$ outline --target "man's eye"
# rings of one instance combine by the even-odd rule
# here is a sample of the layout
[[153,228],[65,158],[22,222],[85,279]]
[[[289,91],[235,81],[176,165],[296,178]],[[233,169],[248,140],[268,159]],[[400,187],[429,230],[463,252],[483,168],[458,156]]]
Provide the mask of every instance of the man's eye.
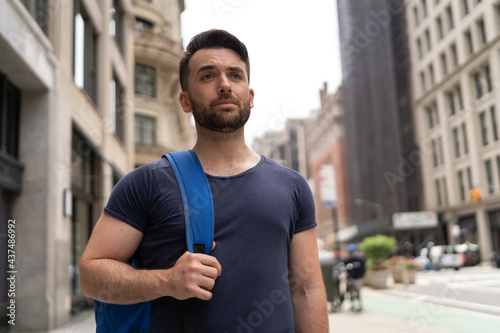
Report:
[[230,76],[234,79],[240,80],[241,78],[242,80],[242,75],[238,73],[235,73]]
[[212,74],[204,74],[201,78],[202,80],[206,80],[210,79],[214,77]]

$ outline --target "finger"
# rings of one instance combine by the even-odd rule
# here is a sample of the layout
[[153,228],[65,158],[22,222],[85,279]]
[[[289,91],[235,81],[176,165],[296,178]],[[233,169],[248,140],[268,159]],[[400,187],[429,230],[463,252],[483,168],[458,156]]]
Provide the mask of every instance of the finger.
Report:
[[214,279],[206,277],[199,281],[199,287],[207,291],[209,291],[213,289],[215,285],[215,279]]
[[212,251],[215,249],[216,245],[215,240],[213,243]]
[[205,290],[202,288],[201,287],[198,291],[197,295],[195,297],[202,300],[207,301],[211,299],[212,297],[212,293],[209,291]]
[[200,255],[200,263],[204,264],[203,265],[215,268],[217,271],[217,275],[215,276],[220,276],[221,274],[221,269],[222,269],[220,264],[216,258],[212,256],[206,255]]

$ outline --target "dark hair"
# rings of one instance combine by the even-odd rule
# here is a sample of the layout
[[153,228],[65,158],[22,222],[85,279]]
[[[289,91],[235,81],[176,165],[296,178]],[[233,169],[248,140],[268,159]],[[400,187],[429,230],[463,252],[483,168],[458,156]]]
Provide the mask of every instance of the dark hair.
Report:
[[213,29],[198,34],[192,38],[185,51],[180,58],[179,71],[180,82],[182,91],[186,91],[187,89],[189,73],[189,64],[190,60],[195,53],[196,52],[201,49],[208,49],[212,48],[216,49],[223,48],[233,50],[239,55],[241,60],[245,63],[248,81],[250,77],[250,64],[247,50],[245,45],[236,38],[235,36],[224,30]]

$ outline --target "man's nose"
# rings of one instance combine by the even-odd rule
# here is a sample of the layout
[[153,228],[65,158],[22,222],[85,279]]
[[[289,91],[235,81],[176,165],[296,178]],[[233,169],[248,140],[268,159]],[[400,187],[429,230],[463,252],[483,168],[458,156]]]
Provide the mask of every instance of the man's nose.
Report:
[[219,94],[231,92],[231,85],[227,76],[223,75],[220,76],[220,81]]

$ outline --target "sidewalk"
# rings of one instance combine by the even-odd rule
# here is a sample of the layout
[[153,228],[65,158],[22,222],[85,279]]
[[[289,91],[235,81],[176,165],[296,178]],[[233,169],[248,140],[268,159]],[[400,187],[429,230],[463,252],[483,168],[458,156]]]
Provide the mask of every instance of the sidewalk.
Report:
[[[388,295],[376,290],[365,287],[362,292],[364,310],[360,312],[353,312],[348,309],[349,301],[344,302],[342,311],[329,314],[330,333],[344,332],[355,333],[456,333],[466,332],[497,333],[500,326],[500,318],[487,315],[483,315],[457,309],[442,307],[431,304],[408,300]],[[94,311],[90,310],[73,317],[72,321],[63,327],[44,333],[88,333],[95,332]]]
[[[414,325],[413,327],[405,320],[382,314],[380,314],[367,310],[359,313],[346,310],[341,311],[343,312],[329,314],[330,333],[338,332],[363,333],[369,332],[374,333],[448,333],[450,332],[431,328],[424,328]],[[93,311],[86,311],[74,317],[72,321],[63,327],[58,329],[50,331],[46,333],[88,333],[95,332],[95,328],[94,315]]]

